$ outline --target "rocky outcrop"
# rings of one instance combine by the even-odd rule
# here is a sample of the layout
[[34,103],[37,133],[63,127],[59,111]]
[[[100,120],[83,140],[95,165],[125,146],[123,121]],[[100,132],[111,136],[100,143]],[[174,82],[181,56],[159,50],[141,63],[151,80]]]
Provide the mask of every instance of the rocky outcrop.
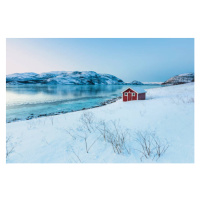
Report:
[[129,83],[125,83],[128,85],[143,85],[143,83],[139,81],[133,80],[135,81],[133,81]]
[[187,74],[183,74],[177,75],[169,79],[163,83],[161,84],[164,85],[174,85],[183,84],[191,82],[194,82],[194,73],[185,73]]

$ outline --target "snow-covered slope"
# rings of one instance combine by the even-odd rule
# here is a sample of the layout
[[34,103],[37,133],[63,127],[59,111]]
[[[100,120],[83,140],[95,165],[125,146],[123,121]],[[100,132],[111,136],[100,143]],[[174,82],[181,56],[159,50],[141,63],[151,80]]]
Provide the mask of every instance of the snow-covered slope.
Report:
[[170,84],[175,85],[187,83],[192,82],[194,82],[194,73],[187,73],[183,74],[177,75],[169,79],[163,83],[162,83],[163,85]]
[[23,82],[25,82],[23,83],[28,82],[29,82],[33,80],[37,79],[38,74],[36,73],[31,72],[29,73],[19,73],[11,74],[6,76],[6,83],[9,83],[14,82],[12,83],[16,82],[14,83],[20,82],[18,83]]
[[[136,133],[155,133],[161,142],[168,141],[169,147],[163,156],[159,160],[143,159],[142,162],[180,163],[194,163],[194,83],[187,84],[157,88],[147,90],[147,100],[124,102],[121,100],[111,104],[89,110],[81,111],[54,116],[45,117],[26,121],[7,123],[7,151],[14,149],[6,161],[10,163],[69,163],[73,162],[94,163],[109,163],[124,162],[136,163],[141,162],[141,153],[137,150]],[[116,122],[118,131],[122,130],[125,136],[125,143],[127,151],[119,154],[114,151],[111,143],[107,142],[103,136],[99,133],[98,128],[102,126],[104,122],[112,125],[112,122]],[[92,113],[89,122],[90,127],[92,123],[96,128],[91,131],[86,132],[79,119],[88,113]],[[116,132],[113,128],[112,135],[115,139]],[[85,149],[88,148],[88,153]],[[88,146],[86,147],[86,141]]]
[[95,85],[99,84],[106,85],[123,85],[127,84],[136,85],[141,85],[142,83],[138,81],[134,81],[130,83],[125,83],[120,79],[115,76],[108,74],[100,74],[93,71],[71,71],[73,72],[67,71],[55,71],[51,72],[38,74],[36,73],[17,73],[9,75],[6,76],[6,83],[10,85],[25,84],[50,84],[71,85]]
[[92,85],[101,84],[106,85],[111,84],[115,85],[116,84],[124,84],[124,82],[120,79],[112,75],[106,74],[99,74],[93,71],[75,71],[71,72],[67,71],[61,71],[59,72],[52,72],[39,74],[33,73],[17,73],[15,74],[7,75],[6,79],[6,83],[9,84],[28,84],[26,83],[33,84],[39,83],[46,84],[65,84],[70,85],[68,84],[85,85]]

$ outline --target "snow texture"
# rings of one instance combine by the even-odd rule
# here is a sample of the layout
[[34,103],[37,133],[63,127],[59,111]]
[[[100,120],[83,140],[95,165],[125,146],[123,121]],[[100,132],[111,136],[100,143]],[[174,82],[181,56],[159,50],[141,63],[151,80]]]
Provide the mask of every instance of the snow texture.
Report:
[[[7,150],[15,149],[7,158],[7,163],[88,163],[139,163],[144,162],[173,163],[194,163],[194,83],[150,89],[147,90],[147,100],[123,102],[121,99],[114,103],[102,107],[94,108],[89,111],[81,111],[54,116],[45,117],[26,121],[7,123],[7,138],[9,138],[7,145]],[[127,129],[129,133],[126,142],[126,148],[129,149],[129,153],[118,154],[113,151],[112,145],[104,140],[97,131],[93,131],[89,134],[87,139],[88,147],[92,146],[87,153],[80,119],[83,114],[87,114],[88,112],[92,115],[91,121],[97,121],[104,120],[106,123],[117,122],[124,131]],[[169,146],[164,155],[157,160],[145,159],[141,160],[140,152],[136,151],[135,136],[135,132],[155,132],[157,136],[160,140],[168,142]]]

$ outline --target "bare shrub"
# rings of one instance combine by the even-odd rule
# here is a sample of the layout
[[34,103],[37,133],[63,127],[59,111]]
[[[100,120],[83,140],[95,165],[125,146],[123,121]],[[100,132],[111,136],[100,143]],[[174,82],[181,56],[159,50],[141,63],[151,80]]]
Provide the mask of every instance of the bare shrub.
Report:
[[107,132],[109,133],[107,137],[107,141],[112,144],[113,149],[115,153],[120,154],[126,153],[125,152],[126,150],[129,154],[129,152],[126,147],[126,139],[128,132],[128,130],[124,130],[120,127],[119,123],[115,122],[117,121],[112,121],[113,129],[112,129]]
[[194,98],[188,98],[187,103],[194,103]]
[[177,95],[176,97],[172,98],[171,99],[171,100],[173,103],[178,105],[178,104],[182,103],[186,104],[187,103],[194,103],[194,98],[192,97],[187,96],[183,96]]
[[66,151],[72,154],[73,155],[68,158],[71,160],[72,160],[77,163],[77,162],[82,163],[82,161],[79,155],[79,150],[78,148],[76,152],[73,147],[74,146],[68,145],[66,149]]
[[[83,143],[87,154],[89,153],[96,142],[100,139],[107,143],[111,145],[114,153],[123,155],[127,153],[130,154],[138,151],[140,155],[140,159],[142,162],[144,158],[158,161],[157,160],[164,155],[168,148],[169,147],[168,142],[157,137],[154,131],[139,131],[134,134],[130,134],[130,130],[125,128],[120,125],[120,121],[104,121],[106,120],[97,121],[94,116],[92,112],[86,112],[81,115],[80,119],[80,123],[79,127],[75,130],[66,130],[69,135],[75,140],[79,137],[79,138],[83,139],[84,143]],[[71,151],[75,156],[79,162],[82,162],[78,154],[73,150]]]
[[135,141],[136,141],[138,145],[137,151],[140,152],[141,155],[140,160],[142,161],[145,156],[146,159],[150,159],[153,161],[155,158],[156,160],[156,161],[165,153],[169,146],[167,141],[166,140],[162,140],[157,137],[154,131],[148,131],[142,132],[138,131],[136,134],[136,138]]
[[129,133],[130,132],[126,129],[121,128],[119,121],[111,121],[111,123],[109,124],[104,121],[101,121],[97,127],[98,130],[103,137],[105,141],[111,144],[114,152],[118,154],[122,154],[126,152],[130,153],[130,152],[126,146],[126,142],[127,136]]
[[80,120],[81,124],[78,129],[78,132],[81,134],[76,134],[83,139],[84,139],[85,147],[87,153],[89,153],[89,152],[92,147],[100,137],[101,135],[98,136],[91,140],[91,136],[94,135],[95,131],[96,131],[96,127],[94,115],[92,112],[85,112],[81,115]]
[[46,138],[45,136],[44,136],[41,141],[47,145],[49,145],[49,143]]
[[54,124],[54,116],[49,116],[49,118],[53,127]]
[[78,160],[81,164],[82,162],[79,155],[75,152],[73,148],[72,147],[72,152]]
[[66,130],[66,132],[74,139],[72,140],[76,140],[76,136],[71,132],[73,131]]
[[100,121],[99,121],[96,127],[98,131],[99,131],[102,136],[104,140],[105,141],[106,141],[108,133],[108,129],[107,124],[104,120]]
[[8,159],[10,155],[14,152],[14,144],[13,146],[11,139],[12,141],[12,137],[11,136],[7,136],[9,137],[6,137],[6,159]]
[[[128,130],[121,127],[119,123],[119,121],[110,121],[109,123],[104,121],[105,120],[99,121],[95,121],[95,118],[93,113],[89,112],[84,112],[86,113],[83,113],[80,119],[81,124],[78,129],[79,134],[76,134],[84,140],[86,152],[89,153],[89,152],[93,146],[100,138],[101,137],[103,137],[104,141],[107,142],[112,145],[113,151],[118,154],[123,154],[126,152],[130,153],[130,152],[126,146],[126,141],[128,133]],[[97,135],[95,138],[91,138],[96,134]]]
[[40,125],[41,121],[40,120],[36,120],[32,119],[27,121],[28,127],[29,130],[34,129],[38,126]]
[[81,115],[80,120],[80,121],[82,125],[83,129],[84,129],[88,132],[91,133],[93,132],[95,128],[94,125],[94,114],[91,112],[85,112]]
[[154,159],[155,157],[157,161],[164,153],[165,153],[169,146],[168,142],[166,140],[164,141],[159,141],[161,140],[157,137],[154,138],[155,145],[155,149],[156,153],[154,157]]
[[87,134],[85,134],[85,136],[78,135],[80,136],[78,137],[82,137],[80,138],[84,139],[86,152],[89,153],[89,152],[92,147],[100,137],[100,136],[96,138],[91,142],[89,142],[89,139],[87,138],[89,138]]
[[74,155],[76,156],[80,163],[82,163],[81,159],[80,158],[76,153],[77,152],[73,151]]

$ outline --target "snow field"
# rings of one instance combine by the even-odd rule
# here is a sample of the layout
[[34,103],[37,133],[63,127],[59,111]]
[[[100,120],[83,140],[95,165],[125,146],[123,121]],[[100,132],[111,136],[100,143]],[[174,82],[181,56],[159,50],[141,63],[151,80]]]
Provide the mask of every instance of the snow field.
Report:
[[[143,101],[136,101],[124,102],[120,100],[114,103],[104,106],[84,111],[81,111],[54,116],[39,118],[26,121],[15,122],[7,124],[7,138],[10,138],[7,146],[7,150],[14,149],[7,159],[8,163],[92,163],[139,163],[143,162],[174,163],[190,163],[194,162],[194,83],[189,83],[181,85],[150,89],[147,90],[147,100]],[[161,142],[169,145],[165,153],[158,159],[147,159],[143,156],[141,161],[142,154],[137,149],[141,147],[136,143],[137,133],[155,133]],[[91,132],[85,129],[81,118],[84,114],[92,116],[92,126],[98,127],[100,122],[105,122],[109,130],[115,134],[114,123],[115,123],[120,134],[126,134],[125,145],[127,149],[123,149],[123,153],[119,154],[114,152],[112,144],[104,139],[100,132],[95,128],[91,128]],[[85,134],[87,134],[87,147],[86,149]]]

